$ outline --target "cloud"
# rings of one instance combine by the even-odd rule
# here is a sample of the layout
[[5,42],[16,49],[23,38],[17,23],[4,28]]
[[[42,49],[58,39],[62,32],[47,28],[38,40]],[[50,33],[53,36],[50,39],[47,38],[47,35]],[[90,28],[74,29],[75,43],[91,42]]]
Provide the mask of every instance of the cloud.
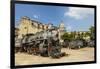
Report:
[[76,19],[80,19],[87,18],[89,16],[94,14],[94,9],[92,8],[84,8],[76,7],[78,8],[74,7],[69,7],[67,13],[66,11],[64,15],[67,16],[69,16]]
[[39,17],[40,16],[34,15],[33,16],[34,18],[38,19]]

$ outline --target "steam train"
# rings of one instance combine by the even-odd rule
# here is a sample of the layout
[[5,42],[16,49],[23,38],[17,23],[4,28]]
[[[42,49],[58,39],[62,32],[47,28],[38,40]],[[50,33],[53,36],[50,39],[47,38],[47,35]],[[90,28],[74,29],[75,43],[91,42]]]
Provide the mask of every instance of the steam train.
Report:
[[48,30],[43,31],[39,32],[38,32],[35,34],[29,34],[25,35],[22,39],[15,39],[15,52],[27,52],[29,54],[40,55],[45,57],[49,57],[47,56],[54,58],[60,58],[60,57],[65,55],[65,53],[63,52],[61,52],[61,46],[59,42],[59,40],[58,31],[55,29],[50,29]]

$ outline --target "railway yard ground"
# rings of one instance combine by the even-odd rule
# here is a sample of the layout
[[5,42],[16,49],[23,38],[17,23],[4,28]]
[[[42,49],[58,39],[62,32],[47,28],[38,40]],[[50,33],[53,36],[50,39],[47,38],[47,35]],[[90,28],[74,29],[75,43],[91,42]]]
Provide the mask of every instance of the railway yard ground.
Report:
[[35,55],[31,55],[26,53],[21,53],[19,52],[15,54],[15,65],[29,65],[42,64],[57,63],[66,63],[75,62],[90,61],[94,61],[94,54],[95,56],[94,52],[94,48],[92,47],[88,47],[79,49],[75,50],[73,49],[62,48],[62,50],[60,51],[67,53],[65,54],[69,54],[65,56],[58,59],[54,59],[50,57],[44,57],[37,55],[39,56]]

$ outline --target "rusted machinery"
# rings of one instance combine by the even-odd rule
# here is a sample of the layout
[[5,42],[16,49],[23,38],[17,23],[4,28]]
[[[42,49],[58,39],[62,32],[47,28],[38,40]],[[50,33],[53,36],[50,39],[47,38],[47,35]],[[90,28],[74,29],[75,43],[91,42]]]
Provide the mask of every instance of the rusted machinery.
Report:
[[[15,47],[17,51],[16,52],[20,51],[21,52],[26,52],[30,54],[39,55],[43,56],[48,57],[48,56],[54,58],[60,58],[60,57],[65,55],[65,53],[62,53],[61,50],[61,45],[60,45],[57,31],[54,29],[50,30],[48,30],[39,32],[35,34],[31,34],[25,35],[22,39],[21,38],[19,42],[16,42],[15,40]],[[18,50],[17,47],[18,45],[16,44],[19,44],[19,46]]]

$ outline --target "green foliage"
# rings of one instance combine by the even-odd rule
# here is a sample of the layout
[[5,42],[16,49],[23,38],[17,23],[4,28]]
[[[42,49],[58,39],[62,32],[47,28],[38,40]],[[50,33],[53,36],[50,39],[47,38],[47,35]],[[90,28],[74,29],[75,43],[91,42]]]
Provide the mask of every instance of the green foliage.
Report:
[[90,31],[88,33],[88,31],[84,33],[85,32],[81,32],[81,35],[80,32],[76,32],[76,31],[69,33],[68,32],[64,33],[65,34],[60,37],[64,40],[70,40],[79,39],[83,39],[83,37],[91,36],[89,37],[92,39],[96,38],[94,36],[95,31],[93,26],[92,25],[89,29]]
[[91,33],[90,38],[92,39],[96,38],[94,37],[95,31],[94,27],[92,25],[89,29],[90,31],[90,35]]
[[65,34],[60,37],[64,40],[71,40],[75,39],[75,33],[74,32],[70,32],[72,33],[70,34],[66,32]]
[[68,33],[66,33],[60,37],[64,40],[68,39],[69,35],[68,37]]

